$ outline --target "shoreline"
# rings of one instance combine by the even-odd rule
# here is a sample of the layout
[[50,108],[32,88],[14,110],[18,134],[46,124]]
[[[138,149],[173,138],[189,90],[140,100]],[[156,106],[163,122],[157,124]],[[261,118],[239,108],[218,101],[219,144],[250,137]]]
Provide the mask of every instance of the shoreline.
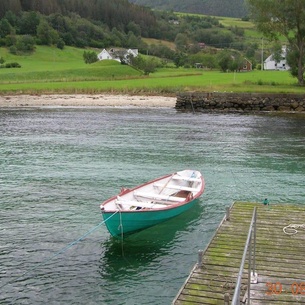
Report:
[[115,107],[129,106],[138,107],[165,107],[174,108],[176,103],[176,97],[158,96],[131,95],[99,94],[90,95],[88,94],[52,94],[50,95],[45,94],[41,95],[6,95],[0,96],[0,107],[39,107],[50,106],[57,107],[55,106],[66,107],[64,106],[81,107],[91,106],[98,107],[102,106]]

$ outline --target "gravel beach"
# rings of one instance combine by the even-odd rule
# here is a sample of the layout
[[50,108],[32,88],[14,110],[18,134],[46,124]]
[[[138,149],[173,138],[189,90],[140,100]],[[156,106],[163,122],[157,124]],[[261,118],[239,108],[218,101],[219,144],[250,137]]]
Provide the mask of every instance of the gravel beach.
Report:
[[150,96],[144,96],[100,94],[96,95],[72,94],[63,95],[57,94],[55,95],[16,95],[0,96],[0,107],[42,107],[46,106],[50,107],[55,106],[84,107],[88,106],[93,107],[97,106],[120,107],[124,106],[145,107],[175,107],[176,97]]

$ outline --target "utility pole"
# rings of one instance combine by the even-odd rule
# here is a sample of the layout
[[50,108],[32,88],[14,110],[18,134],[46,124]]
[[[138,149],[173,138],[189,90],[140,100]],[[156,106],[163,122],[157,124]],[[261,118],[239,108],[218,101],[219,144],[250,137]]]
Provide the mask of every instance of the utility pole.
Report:
[[264,62],[263,58],[264,52],[263,37],[262,38],[262,42],[261,57],[261,71],[263,71],[264,67]]

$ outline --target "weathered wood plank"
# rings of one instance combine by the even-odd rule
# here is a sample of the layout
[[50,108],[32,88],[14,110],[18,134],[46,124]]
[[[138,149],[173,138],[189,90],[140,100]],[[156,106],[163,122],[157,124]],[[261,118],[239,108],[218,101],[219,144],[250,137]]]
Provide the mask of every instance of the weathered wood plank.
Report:
[[[250,289],[251,305],[263,305],[267,304],[280,305],[305,304],[305,266],[304,262],[305,244],[305,229],[300,229],[295,235],[288,235],[283,231],[284,227],[290,224],[303,224],[305,220],[305,209],[304,205],[274,204],[268,206],[258,203],[235,202],[230,209],[230,221],[223,221],[205,251],[201,268],[194,268],[188,279],[173,302],[174,305],[203,304],[224,304],[223,295],[228,292],[232,297],[234,289],[254,207],[257,206],[256,270],[259,276],[257,284],[252,284]],[[248,268],[246,263],[243,276],[242,294],[245,293]],[[296,289],[293,294],[292,288]]]

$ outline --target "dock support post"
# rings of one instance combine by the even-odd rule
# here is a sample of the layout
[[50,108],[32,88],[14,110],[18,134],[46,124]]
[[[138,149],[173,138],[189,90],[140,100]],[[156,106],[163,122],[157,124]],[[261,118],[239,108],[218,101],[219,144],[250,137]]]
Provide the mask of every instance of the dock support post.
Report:
[[199,250],[198,253],[198,258],[197,267],[200,268],[202,267],[203,251],[204,250]]
[[224,305],[229,305],[230,303],[230,294],[229,293],[225,293],[224,296]]
[[230,219],[230,207],[227,207],[226,210],[226,221],[229,221]]

